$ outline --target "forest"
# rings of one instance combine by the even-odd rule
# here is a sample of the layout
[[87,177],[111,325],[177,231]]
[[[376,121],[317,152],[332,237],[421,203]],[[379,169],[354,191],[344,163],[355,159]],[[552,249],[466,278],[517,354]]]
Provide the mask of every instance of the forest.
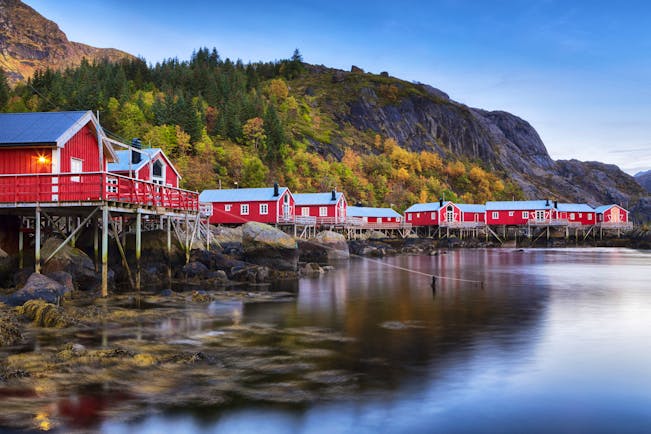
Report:
[[[216,49],[201,48],[193,53],[188,62],[173,58],[150,66],[144,59],[124,60],[118,63],[84,61],[77,67],[59,71],[49,70],[39,71],[26,82],[11,88],[0,73],[0,111],[9,112],[75,110],[92,110],[99,113],[101,124],[110,137],[128,144],[134,138],[140,138],[144,147],[160,147],[168,154],[183,176],[182,187],[200,191],[208,188],[261,187],[277,182],[296,192],[328,191],[335,188],[346,193],[350,204],[359,203],[369,206],[392,206],[401,211],[414,203],[435,201],[442,197],[467,203],[482,203],[488,200],[522,198],[521,190],[503,174],[493,172],[480,162],[427,151],[414,152],[407,150],[392,137],[383,137],[380,132],[355,130],[337,122],[336,111],[346,109],[346,100],[333,82],[319,82],[327,95],[322,99],[311,90],[320,78],[307,69],[298,49],[290,58],[272,62],[245,63],[221,58]],[[340,156],[317,151],[313,143],[329,144],[333,132],[355,146],[344,146]],[[389,105],[402,97],[392,78],[376,76],[383,81],[378,90]]]

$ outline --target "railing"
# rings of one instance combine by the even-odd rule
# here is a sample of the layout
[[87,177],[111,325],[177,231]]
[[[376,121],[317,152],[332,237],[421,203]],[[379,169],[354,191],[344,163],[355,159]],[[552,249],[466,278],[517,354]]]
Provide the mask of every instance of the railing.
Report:
[[567,226],[568,224],[568,220],[566,219],[531,219],[526,223],[530,226]]
[[0,175],[0,204],[50,203],[107,201],[184,210],[199,211],[198,193],[177,188],[160,185],[152,182],[139,180],[106,172],[91,172],[85,173],[38,174],[24,174]]
[[604,229],[624,229],[626,230],[633,229],[633,223],[631,222],[599,222],[598,225],[599,226]]
[[316,217],[310,216],[305,216],[283,215],[279,215],[276,221],[280,224],[291,224],[305,226],[314,226],[316,223]]
[[486,226],[485,222],[475,221],[471,221],[451,222],[443,221],[439,223],[441,227],[456,229],[468,229],[481,228]]

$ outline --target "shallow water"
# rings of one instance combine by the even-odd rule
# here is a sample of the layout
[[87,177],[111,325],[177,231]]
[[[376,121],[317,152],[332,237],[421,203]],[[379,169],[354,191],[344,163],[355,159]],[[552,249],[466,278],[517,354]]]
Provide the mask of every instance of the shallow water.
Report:
[[[159,321],[148,336],[191,347],[219,342],[239,330],[242,334],[232,343],[234,352],[248,346],[249,353],[232,353],[238,371],[255,372],[241,376],[246,389],[225,405],[176,402],[175,407],[151,405],[137,420],[122,421],[120,415],[109,415],[93,428],[106,433],[210,432],[229,433],[352,433],[401,432],[417,433],[646,432],[651,425],[651,253],[623,249],[495,250],[452,251],[436,256],[409,256],[380,259],[354,259],[320,278],[301,279],[296,300],[272,303],[213,303],[206,309],[211,321],[191,315]],[[439,275],[434,292],[429,277],[404,269]],[[134,334],[134,330],[111,331],[116,336]],[[101,401],[102,409],[111,408],[112,402]],[[211,378],[209,369],[200,380]]]

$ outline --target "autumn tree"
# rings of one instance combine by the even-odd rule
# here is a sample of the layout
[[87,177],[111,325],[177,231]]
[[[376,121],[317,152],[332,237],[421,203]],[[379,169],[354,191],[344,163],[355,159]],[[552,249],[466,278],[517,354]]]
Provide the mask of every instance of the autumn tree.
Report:
[[9,100],[10,92],[10,88],[3,70],[0,68],[0,111],[4,110]]
[[265,132],[264,125],[264,121],[260,117],[256,117],[248,120],[244,125],[242,129],[243,131],[244,143],[257,151],[261,145],[265,143],[267,139]]

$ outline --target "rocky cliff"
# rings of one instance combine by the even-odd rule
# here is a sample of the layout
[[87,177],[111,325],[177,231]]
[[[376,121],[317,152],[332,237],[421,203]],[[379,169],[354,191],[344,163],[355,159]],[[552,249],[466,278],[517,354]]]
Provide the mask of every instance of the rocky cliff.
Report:
[[648,192],[651,193],[651,170],[646,171],[637,173],[634,177],[637,182]]
[[[550,198],[570,202],[585,202],[593,205],[615,203],[634,208],[647,193],[634,179],[616,166],[595,162],[552,160],[536,131],[528,122],[510,113],[472,108],[451,99],[444,92],[427,85],[406,82],[383,75],[364,74],[358,70],[346,72],[313,65],[309,70],[309,74],[331,76],[331,80],[315,79],[310,81],[342,88],[334,92],[345,96],[345,105],[330,105],[327,97],[321,99],[322,107],[331,109],[342,135],[334,135],[332,143],[322,144],[321,153],[331,153],[336,157],[340,150],[331,148],[333,143],[341,147],[349,146],[350,142],[344,135],[349,133],[351,127],[360,132],[370,131],[396,139],[399,145],[412,151],[433,150],[441,154],[484,163],[489,169],[502,172],[504,176],[515,180],[528,198]],[[312,87],[306,91],[319,96],[319,90]],[[318,148],[320,144],[312,144]]]
[[104,58],[114,61],[124,58],[133,58],[130,54],[112,48],[96,48],[80,43],[69,41],[57,24],[45,18],[33,9],[18,0],[0,0],[0,69],[4,70],[10,83],[15,83],[32,76],[35,70],[49,67],[55,69],[62,69],[66,67],[78,65],[84,57],[90,61]]

